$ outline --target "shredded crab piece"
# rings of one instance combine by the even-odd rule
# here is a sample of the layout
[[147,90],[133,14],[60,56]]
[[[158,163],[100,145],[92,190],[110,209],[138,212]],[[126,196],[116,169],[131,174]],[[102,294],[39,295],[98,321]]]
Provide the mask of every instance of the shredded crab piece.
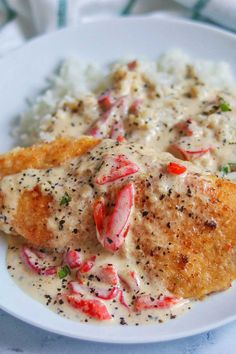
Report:
[[97,286],[89,286],[83,285],[78,282],[74,281],[70,281],[68,285],[69,290],[71,294],[82,295],[90,295],[88,294],[94,295],[94,296],[104,300],[111,300],[117,297],[117,296],[119,292],[119,288],[117,287],[113,287],[109,289],[98,288]]
[[44,266],[43,262],[39,260],[45,259],[45,257],[39,257],[39,256],[38,252],[35,252],[28,247],[27,246],[23,246],[21,250],[21,256],[24,262],[29,269],[38,274],[41,275],[49,276],[54,275],[57,273],[57,267],[55,266]]
[[97,120],[87,133],[87,135],[90,135],[97,138],[103,138],[107,137],[107,138],[111,137],[111,129],[114,123],[114,116],[119,116],[121,120],[122,119],[127,115],[127,99],[125,96],[119,98],[112,104],[110,108],[103,113],[100,119]]
[[119,283],[119,278],[117,270],[114,265],[110,264],[105,265],[101,266],[98,272],[98,276],[101,281],[107,284],[117,286]]
[[134,60],[130,62],[127,64],[127,66],[130,71],[134,71],[138,66],[138,61],[136,60]]
[[119,276],[122,282],[128,289],[128,290],[135,291],[139,290],[140,288],[140,280],[138,275],[136,271],[130,271],[125,273],[119,274]]
[[81,284],[77,281],[70,281],[68,284],[68,288],[70,293],[72,294],[83,295],[90,290],[89,289],[86,285]]
[[131,182],[119,191],[117,196],[114,209],[112,215],[106,215],[106,210],[104,202],[104,199],[101,199],[96,202],[94,206],[94,220],[96,225],[97,235],[98,240],[102,244],[104,248],[113,252],[117,251],[121,247],[124,242],[128,232],[129,226],[129,222],[134,201],[134,188]]
[[70,305],[76,309],[84,313],[89,316],[98,320],[108,320],[112,319],[112,318],[106,306],[100,300],[94,299],[87,299],[83,298],[79,295],[67,295],[67,300]]
[[81,253],[75,250],[69,250],[65,255],[65,263],[72,269],[81,267],[82,261]]
[[115,122],[112,127],[111,134],[110,138],[111,137],[113,139],[117,139],[119,138],[120,140],[120,137],[124,137],[125,135],[125,131],[123,121],[120,119],[116,121]]
[[173,175],[180,175],[184,173],[185,171],[186,173],[187,168],[184,166],[177,163],[171,162],[167,165],[167,172]]
[[101,95],[98,99],[98,103],[101,108],[102,108],[102,110],[106,111],[110,109],[111,108],[113,103],[114,103],[114,100],[111,94],[111,91],[109,90],[107,91]]
[[130,306],[128,304],[125,299],[124,292],[125,291],[119,290],[119,301],[121,305],[125,307],[128,311],[131,311]]
[[143,100],[138,98],[139,99],[135,99],[131,105],[129,109],[129,113],[133,114],[137,114],[139,111],[143,102]]
[[[124,154],[115,156],[112,156],[108,155],[104,157],[104,162],[95,180],[97,184],[102,185],[112,182],[113,182],[119,179],[132,175],[136,173],[140,170],[139,166],[126,157]],[[105,167],[107,168],[103,168],[103,165],[107,166]],[[108,166],[109,168],[106,167]]]
[[179,132],[186,136],[190,136],[188,137],[194,136],[195,138],[198,137],[202,136],[203,132],[203,129],[199,126],[197,122],[191,118],[187,118],[189,119],[180,122],[176,124],[175,128],[177,128]]
[[113,288],[109,290],[105,289],[101,289],[97,288],[91,289],[93,290],[93,294],[97,297],[104,300],[111,300],[116,298],[119,292],[119,288],[117,287],[113,287]]
[[140,295],[142,296],[138,296],[135,300],[134,305],[136,311],[140,311],[148,309],[167,309],[177,304],[181,299],[179,299],[173,296],[164,296],[160,298],[154,298],[150,295]]
[[96,255],[92,256],[84,261],[81,265],[79,269],[79,273],[86,273],[90,271],[94,266],[96,261],[96,256],[94,256]]
[[170,150],[174,155],[174,156],[183,160],[192,161],[197,159],[201,157],[206,154],[206,153],[211,152],[212,148],[209,146],[200,148],[196,147],[194,149],[194,146],[190,148],[186,148],[185,145],[187,145],[191,146],[191,142],[188,143],[188,141],[186,137],[184,141],[185,143],[186,144],[181,143],[183,142],[181,141],[178,143],[171,145]]

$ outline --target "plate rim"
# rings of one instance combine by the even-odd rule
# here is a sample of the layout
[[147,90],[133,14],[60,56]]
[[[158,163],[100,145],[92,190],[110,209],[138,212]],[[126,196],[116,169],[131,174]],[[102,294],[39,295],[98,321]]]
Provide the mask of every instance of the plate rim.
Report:
[[[92,338],[88,335],[87,337],[86,335],[78,336],[72,333],[66,333],[62,330],[58,329],[54,329],[46,325],[40,323],[40,324],[33,320],[29,320],[28,317],[24,317],[24,315],[16,314],[11,310],[6,308],[0,304],[0,309],[21,321],[36,328],[55,334],[70,338],[86,341],[101,343],[116,344],[137,344],[160,343],[167,342],[192,337],[199,334],[202,334],[226,325],[236,320],[236,314],[228,317],[225,319],[218,321],[213,325],[206,325],[200,329],[190,330],[185,331],[183,336],[182,333],[175,335],[171,333],[171,337],[167,335],[163,336],[163,338],[149,338],[145,340],[141,337],[131,338],[130,341],[127,337],[108,339],[110,338],[104,337]],[[146,326],[155,326],[158,328],[156,324],[147,325]],[[134,326],[128,326],[130,327],[137,328]],[[164,323],[160,325],[165,325]],[[102,326],[105,328],[107,326]],[[181,315],[184,316],[185,314]],[[86,325],[87,324],[81,324]]]
[[169,22],[170,24],[185,25],[195,28],[201,28],[209,31],[214,32],[232,39],[236,41],[236,33],[231,32],[221,27],[217,27],[214,23],[212,24],[208,24],[203,22],[199,22],[193,19],[179,18],[169,17],[165,17],[161,15],[136,15],[138,16],[122,17],[114,17],[101,19],[87,20],[82,21],[78,25],[71,27],[60,28],[55,31],[47,33],[31,38],[17,48],[14,48],[2,56],[0,58],[0,65],[9,58],[15,54],[24,50],[25,48],[35,44],[35,43],[40,42],[48,38],[60,36],[61,32],[62,33],[73,31],[78,31],[80,27],[95,25],[95,26],[100,23],[119,22],[134,22],[138,21],[143,22],[147,21],[154,22]]

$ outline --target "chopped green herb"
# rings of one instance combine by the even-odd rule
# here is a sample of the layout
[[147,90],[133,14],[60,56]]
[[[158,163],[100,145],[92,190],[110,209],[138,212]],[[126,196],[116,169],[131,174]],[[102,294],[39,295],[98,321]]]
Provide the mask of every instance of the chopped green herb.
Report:
[[64,205],[68,206],[71,200],[71,198],[67,192],[64,194],[64,197],[63,195],[60,201],[60,204],[61,206]]
[[58,272],[58,275],[60,279],[63,279],[64,278],[71,273],[70,269],[66,264],[65,266],[61,268]]
[[223,176],[224,176],[231,172],[236,172],[236,163],[232,162],[231,162],[226,165],[221,167],[220,170],[222,172]]
[[229,172],[230,174],[230,169],[229,165],[224,165],[226,166],[222,166],[220,169],[221,173],[222,171],[223,176],[228,174]]
[[229,162],[231,163],[228,163],[230,170],[230,172],[236,172],[236,163]]
[[226,112],[231,111],[231,109],[230,104],[224,101],[220,104],[220,108],[222,112]]

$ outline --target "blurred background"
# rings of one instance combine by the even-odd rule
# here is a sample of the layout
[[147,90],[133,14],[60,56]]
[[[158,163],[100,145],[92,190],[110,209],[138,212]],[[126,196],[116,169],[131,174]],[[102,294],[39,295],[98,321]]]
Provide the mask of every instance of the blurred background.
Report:
[[25,42],[29,38],[67,26],[74,26],[83,21],[92,21],[113,16],[172,16],[186,18],[198,21],[202,21],[225,28],[232,31],[236,31],[236,0],[0,0],[0,55],[2,55],[10,50],[19,46]]

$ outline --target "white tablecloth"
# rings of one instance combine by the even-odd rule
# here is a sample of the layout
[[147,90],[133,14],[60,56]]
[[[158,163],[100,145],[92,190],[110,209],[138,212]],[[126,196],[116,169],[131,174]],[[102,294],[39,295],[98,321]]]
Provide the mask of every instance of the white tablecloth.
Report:
[[132,345],[117,345],[98,343],[86,342],[55,335],[33,327],[18,320],[0,310],[0,354],[13,354],[17,353],[30,354],[236,354],[236,322],[225,326],[219,329],[196,336],[184,339],[163,343]]

